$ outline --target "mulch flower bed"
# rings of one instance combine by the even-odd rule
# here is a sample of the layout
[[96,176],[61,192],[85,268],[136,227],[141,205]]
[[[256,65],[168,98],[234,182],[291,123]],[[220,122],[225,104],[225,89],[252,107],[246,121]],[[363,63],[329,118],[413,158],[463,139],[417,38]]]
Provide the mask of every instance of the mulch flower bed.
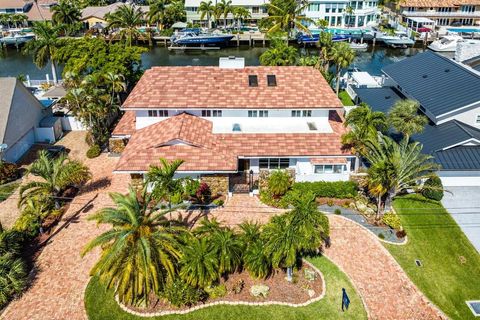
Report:
[[[321,295],[323,291],[323,284],[321,275],[316,272],[315,280],[311,281],[305,278],[304,269],[314,270],[305,264],[302,268],[294,271],[293,283],[286,280],[286,273],[282,270],[275,270],[273,274],[267,279],[255,279],[250,276],[247,271],[244,271],[230,275],[227,280],[221,278],[220,285],[224,284],[228,290],[225,296],[214,299],[208,298],[205,302],[200,302],[196,305],[207,304],[217,301],[266,302],[271,301],[295,304],[300,304],[317,297]],[[196,306],[174,307],[169,302],[163,299],[158,300],[157,298],[152,296],[150,303],[148,308],[128,306],[128,308],[134,311],[144,313],[152,313],[164,311],[181,310],[186,310]],[[261,285],[265,285],[269,287],[269,292],[267,298],[251,296],[250,288],[255,285]],[[243,290],[239,293],[232,292],[234,285],[243,279],[244,285]],[[314,290],[310,292],[312,296],[309,295],[309,290]]]

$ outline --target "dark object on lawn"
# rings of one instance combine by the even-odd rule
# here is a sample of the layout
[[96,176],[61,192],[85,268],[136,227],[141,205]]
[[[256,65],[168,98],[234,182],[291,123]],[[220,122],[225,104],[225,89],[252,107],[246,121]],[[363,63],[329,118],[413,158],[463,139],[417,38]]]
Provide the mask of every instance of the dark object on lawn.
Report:
[[404,230],[399,230],[396,232],[396,236],[399,238],[404,238],[406,235],[406,231]]
[[348,310],[350,304],[350,300],[346,292],[345,288],[342,288],[342,311]]
[[343,214],[342,213],[340,209],[336,208],[334,211],[334,214],[339,215]]
[[46,151],[49,157],[50,157],[53,159],[57,158],[60,154],[65,153],[67,153],[67,151],[65,147],[61,146],[51,146],[47,148]]
[[385,235],[383,233],[379,233],[378,236],[379,238],[383,240],[384,238],[385,240]]
[[416,258],[415,263],[418,267],[421,267],[422,265],[421,261],[417,259]]

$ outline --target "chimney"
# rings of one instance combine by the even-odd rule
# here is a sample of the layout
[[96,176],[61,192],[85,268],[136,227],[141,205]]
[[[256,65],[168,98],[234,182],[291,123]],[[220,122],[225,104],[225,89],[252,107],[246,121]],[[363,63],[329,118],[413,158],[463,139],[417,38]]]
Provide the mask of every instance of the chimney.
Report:
[[230,57],[220,57],[219,62],[219,66],[220,68],[231,69],[243,69],[245,66],[245,59],[242,57],[228,56]]

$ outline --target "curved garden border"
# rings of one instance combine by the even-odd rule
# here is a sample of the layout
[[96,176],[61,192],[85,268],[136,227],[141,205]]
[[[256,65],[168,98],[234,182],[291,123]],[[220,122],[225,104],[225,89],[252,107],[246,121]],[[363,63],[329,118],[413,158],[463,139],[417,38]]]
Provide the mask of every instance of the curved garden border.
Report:
[[118,301],[118,297],[115,297],[115,300],[122,310],[130,314],[141,317],[153,317],[171,315],[181,315],[196,311],[202,309],[214,306],[223,305],[235,305],[258,306],[278,305],[283,306],[293,307],[295,308],[300,307],[304,307],[312,303],[319,301],[325,297],[326,291],[326,284],[325,279],[321,271],[317,268],[311,263],[304,259],[302,261],[320,275],[321,279],[323,283],[322,289],[322,293],[318,296],[314,298],[310,299],[303,303],[297,304],[290,303],[278,301],[255,302],[235,301],[217,301],[200,305],[184,310],[172,310],[148,313],[144,313],[135,311],[130,309],[126,306]]

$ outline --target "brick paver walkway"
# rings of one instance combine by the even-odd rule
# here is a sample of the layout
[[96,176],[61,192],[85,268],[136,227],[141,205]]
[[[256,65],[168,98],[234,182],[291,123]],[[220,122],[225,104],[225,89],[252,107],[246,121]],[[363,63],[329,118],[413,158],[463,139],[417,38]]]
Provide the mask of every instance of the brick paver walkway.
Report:
[[432,305],[410,280],[394,259],[375,236],[350,220],[329,214],[332,242],[330,248],[325,250],[325,255],[346,272],[350,277],[366,304],[370,319],[393,320],[419,320],[446,319],[446,317]]
[[107,192],[115,191],[126,192],[129,180],[129,175],[111,175],[118,158],[110,158],[103,154],[98,158],[84,161],[92,172],[94,178],[72,202],[59,225],[38,259],[36,267],[36,275],[31,287],[17,300],[12,302],[2,315],[1,319],[16,320],[83,320],[87,318],[84,309],[84,291],[89,280],[89,271],[98,258],[98,252],[90,253],[84,258],[80,258],[80,252],[86,243],[102,231],[93,221],[86,221],[86,217],[100,208],[112,204]]

